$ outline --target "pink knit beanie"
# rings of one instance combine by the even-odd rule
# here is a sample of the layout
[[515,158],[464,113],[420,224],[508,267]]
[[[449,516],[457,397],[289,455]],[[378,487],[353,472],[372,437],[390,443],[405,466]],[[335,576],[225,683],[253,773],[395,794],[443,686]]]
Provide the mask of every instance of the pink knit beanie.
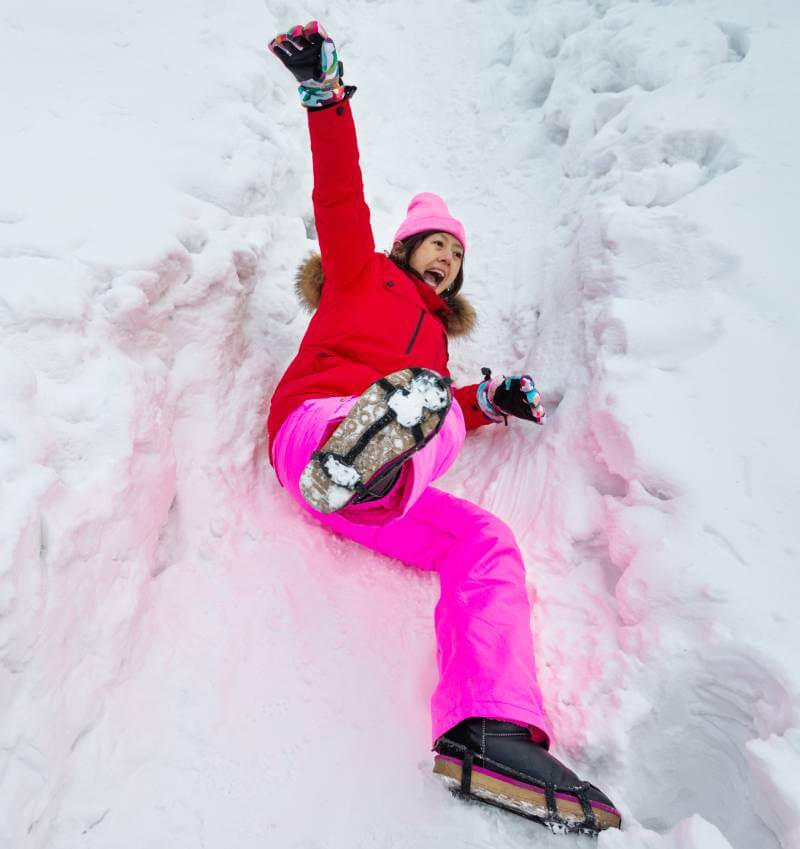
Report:
[[395,241],[400,241],[412,235],[427,231],[442,231],[455,236],[466,250],[465,230],[461,222],[452,217],[443,199],[434,193],[422,193],[414,196],[409,203],[406,219],[401,224],[394,237]]

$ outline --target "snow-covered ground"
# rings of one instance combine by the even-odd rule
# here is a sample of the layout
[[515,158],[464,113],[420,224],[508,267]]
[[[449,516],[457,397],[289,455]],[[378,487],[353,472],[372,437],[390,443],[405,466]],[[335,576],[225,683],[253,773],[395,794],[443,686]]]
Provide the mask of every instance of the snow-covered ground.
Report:
[[4,849],[112,849],[579,846],[587,838],[553,836],[531,822],[454,800],[430,773],[428,701],[435,674],[432,622],[437,580],[331,536],[304,517],[275,481],[266,461],[263,428],[270,394],[308,322],[293,293],[293,268],[314,245],[307,131],[291,78],[263,46],[280,29],[318,17],[335,37],[350,81],[377,244],[387,246],[413,192],[441,193],[470,232],[466,288],[481,317],[473,338],[450,346],[455,375],[472,383],[482,366],[534,372],[550,412],[548,427],[487,428],[473,435],[443,485],[494,510],[516,530],[528,567],[539,668],[559,754],[609,792],[624,812],[624,830],[600,836],[602,849],[796,849],[800,844],[800,581],[797,577],[800,507],[797,242],[800,7],[791,0],[592,0],[349,0],[312,6],[275,0],[204,0],[53,3],[6,0],[0,10],[0,42],[6,79],[0,139],[0,846]]

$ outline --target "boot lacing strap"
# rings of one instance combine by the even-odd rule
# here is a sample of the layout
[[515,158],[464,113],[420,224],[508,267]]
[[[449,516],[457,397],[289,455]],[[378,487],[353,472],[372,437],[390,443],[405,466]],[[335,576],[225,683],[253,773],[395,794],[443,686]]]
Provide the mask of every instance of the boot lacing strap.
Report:
[[597,819],[588,797],[588,789],[592,786],[588,783],[583,783],[575,789],[575,794],[579,800],[585,816],[584,822],[581,825],[582,828],[587,828],[593,831],[599,831]]
[[557,822],[560,821],[560,815],[558,811],[555,795],[555,785],[550,782],[546,782],[544,787],[545,791],[545,796],[548,813],[548,818]]
[[474,754],[469,750],[467,750],[464,755],[462,765],[461,784],[460,791],[466,795],[470,794],[471,788],[472,769]]
[[389,409],[379,418],[374,421],[362,434],[355,444],[343,457],[343,461],[350,466],[371,441],[376,434],[382,430],[392,421],[396,418],[396,411]]

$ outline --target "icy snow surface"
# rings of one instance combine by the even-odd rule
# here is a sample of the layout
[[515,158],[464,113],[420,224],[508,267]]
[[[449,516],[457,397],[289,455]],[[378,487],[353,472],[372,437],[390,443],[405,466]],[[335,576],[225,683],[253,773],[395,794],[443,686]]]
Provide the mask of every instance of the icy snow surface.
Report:
[[624,812],[625,829],[599,838],[599,849],[796,849],[800,844],[798,493],[797,250],[800,24],[794,0],[624,2],[620,0],[353,0],[309,6],[269,0],[49,4],[5,0],[0,15],[5,82],[0,140],[0,460],[3,472],[0,565],[0,845],[5,849],[111,849],[579,846],[586,838],[556,837],[520,818],[457,801],[430,773],[428,699],[436,678],[432,626],[437,580],[329,535],[304,516],[277,483],[266,461],[263,433],[267,400],[309,320],[293,296],[293,268],[314,246],[307,130],[292,78],[263,48],[277,31],[318,16],[336,37],[350,83],[377,243],[386,248],[413,192],[438,191],[468,227],[465,291],[478,308],[481,324],[471,339],[450,345],[456,379],[475,382],[482,366],[534,373],[550,417],[543,430],[517,422],[476,432],[442,486],[493,509],[515,529],[527,560],[540,676],[561,757],[608,791]]

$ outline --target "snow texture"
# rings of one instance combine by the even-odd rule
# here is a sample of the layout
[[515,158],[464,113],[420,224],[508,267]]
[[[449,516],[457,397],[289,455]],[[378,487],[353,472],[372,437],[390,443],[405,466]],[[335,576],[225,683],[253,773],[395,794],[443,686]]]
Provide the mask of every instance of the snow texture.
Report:
[[450,395],[448,390],[434,374],[420,374],[411,380],[407,387],[403,387],[387,396],[387,406],[395,413],[397,422],[401,427],[410,428],[421,423],[426,409],[432,411],[438,411],[447,406]]
[[352,490],[360,480],[359,473],[350,465],[346,465],[332,456],[325,457],[323,465],[331,479],[337,484],[343,487],[349,487],[348,497],[352,496]]
[[534,374],[550,418],[544,429],[516,421],[472,434],[442,487],[492,509],[514,529],[526,558],[540,677],[560,757],[608,792],[623,811],[624,830],[600,836],[599,849],[796,849],[800,846],[799,453],[797,240],[800,6],[790,0],[471,0],[348,0],[311,6],[268,0],[47,4],[5,0],[0,15],[6,86],[0,147],[0,460],[3,499],[0,526],[0,845],[5,849],[139,849],[579,846],[586,838],[553,836],[531,822],[454,799],[430,771],[428,699],[436,677],[432,624],[438,580],[339,540],[308,519],[275,480],[265,453],[264,426],[269,397],[309,321],[293,294],[293,268],[315,245],[307,132],[294,81],[263,46],[278,31],[318,16],[337,40],[350,82],[376,242],[385,248],[413,193],[439,192],[469,231],[465,292],[479,309],[480,328],[450,349],[456,380],[477,382],[481,367]]

